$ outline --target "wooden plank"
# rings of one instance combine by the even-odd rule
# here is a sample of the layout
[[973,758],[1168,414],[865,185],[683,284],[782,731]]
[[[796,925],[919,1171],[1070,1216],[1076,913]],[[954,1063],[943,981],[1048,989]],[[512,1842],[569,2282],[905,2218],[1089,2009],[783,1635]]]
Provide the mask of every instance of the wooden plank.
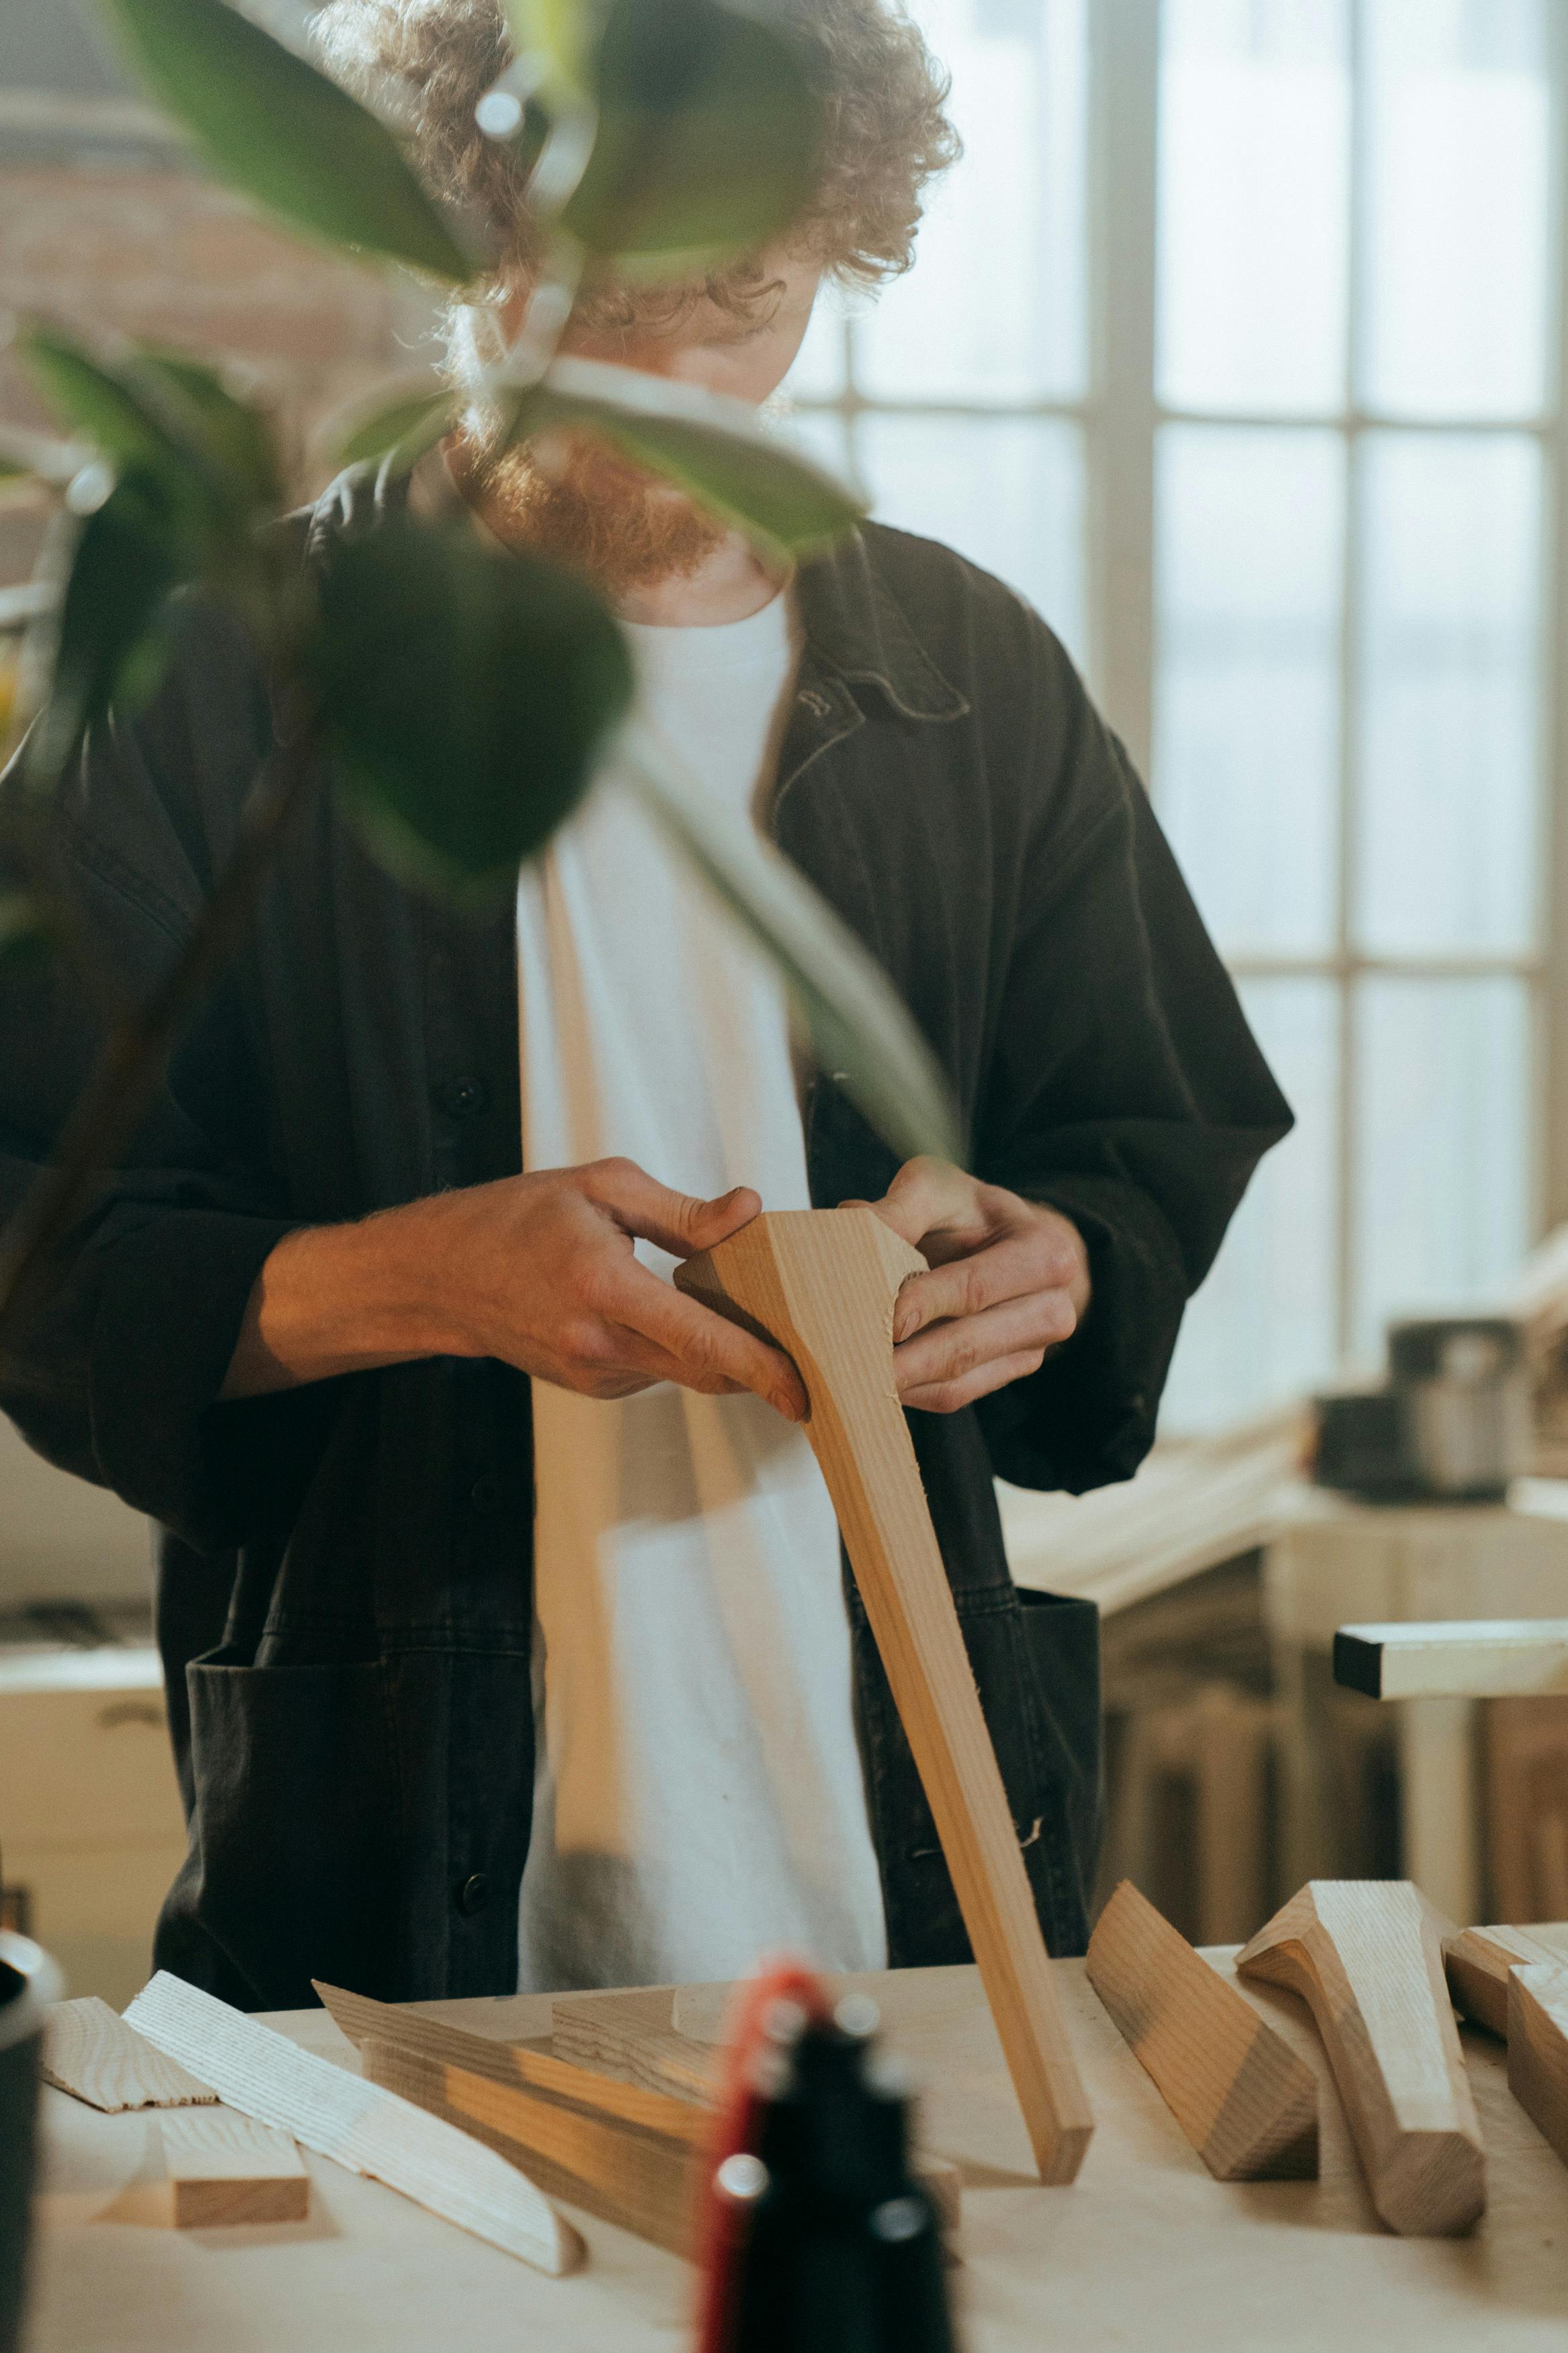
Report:
[[552,2051],[558,2059],[644,2090],[704,2105],[715,2094],[716,2069],[709,2049],[676,2032],[671,2017],[675,1989],[666,1988],[624,1994],[605,1992],[553,1998]]
[[185,2109],[163,2119],[162,2137],[173,2199],[173,2221],[177,2228],[297,2221],[308,2218],[310,2179],[292,2137],[227,2106],[215,2106],[209,2109]]
[[493,2153],[376,2085],[365,2082],[178,1978],[160,1971],[125,2012],[128,2024],[212,2086],[228,2105],[281,2130],[353,2172],[373,2177],[449,2221],[556,2277],[576,2267],[584,2254],[582,2241],[533,2185]]
[[1409,1882],[1311,1882],[1237,1956],[1238,1973],[1285,1986],[1308,2001],[1331,2062],[1377,2211],[1390,2228],[1405,2235],[1449,2235],[1468,2230],[1485,2209],[1485,2169],[1479,2130],[1443,1971],[1443,1937],[1452,1931]]
[[1094,2125],[1060,2012],[1018,1844],[892,1375],[892,1311],[901,1282],[926,1262],[866,1208],[763,1215],[726,1243],[677,1270],[679,1287],[773,1339],[794,1357],[810,1398],[809,1435],[823,1472],[898,1710],[921,1778],[1043,2180],[1064,2184],[1076,2177]]
[[366,2078],[486,2145],[559,2197],[678,2254],[691,2253],[703,2160],[700,2145],[616,2119],[597,2110],[456,2064],[430,2051],[371,2036],[361,2046]]
[[493,2081],[594,2110],[615,2122],[634,2126],[697,2147],[705,2142],[708,2126],[689,2102],[613,2079],[543,2052],[455,2027],[406,2006],[387,2004],[316,1981],[315,1988],[330,2014],[350,2040],[362,2047],[372,2037]]
[[1501,1926],[1469,1928],[1444,1939],[1445,1971],[1452,2000],[1465,2017],[1500,2036],[1506,2037],[1510,1974],[1520,1963],[1563,1967],[1568,1956],[1530,1929]]
[[1129,1881],[1122,1881],[1104,1908],[1088,1949],[1089,1982],[1210,2172],[1220,2180],[1314,2178],[1318,2161],[1318,2096],[1313,2073],[1233,1988],[1224,1981]]
[[216,2094],[127,2025],[107,2003],[95,1996],[53,2003],[46,2012],[40,2073],[44,2081],[105,2113],[216,2104]]
[[1562,2159],[1568,2165],[1568,1971],[1560,1961],[1517,1966],[1509,1974],[1507,2010],[1508,2078],[1510,2090]]
[[1438,1695],[1485,1697],[1568,1693],[1568,1619],[1499,1620],[1453,1620],[1342,1626],[1334,1636],[1333,1672],[1336,1683],[1375,1698],[1391,1700]]

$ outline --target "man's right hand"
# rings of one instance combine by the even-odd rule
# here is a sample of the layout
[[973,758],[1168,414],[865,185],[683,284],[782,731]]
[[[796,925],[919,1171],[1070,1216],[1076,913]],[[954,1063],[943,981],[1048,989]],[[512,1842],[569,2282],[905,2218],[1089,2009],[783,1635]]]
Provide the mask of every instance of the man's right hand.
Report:
[[760,1197],[744,1187],[709,1202],[671,1191],[627,1159],[607,1159],[581,1167],[528,1175],[443,1194],[348,1225],[300,1229],[276,1246],[258,1275],[221,1396],[231,1399],[429,1356],[496,1356],[535,1377],[593,1398],[616,1398],[666,1380],[711,1395],[752,1390],[794,1421],[805,1418],[805,1394],[789,1357],[659,1280],[636,1259],[634,1242],[642,1239],[681,1259],[728,1239],[760,1212]]

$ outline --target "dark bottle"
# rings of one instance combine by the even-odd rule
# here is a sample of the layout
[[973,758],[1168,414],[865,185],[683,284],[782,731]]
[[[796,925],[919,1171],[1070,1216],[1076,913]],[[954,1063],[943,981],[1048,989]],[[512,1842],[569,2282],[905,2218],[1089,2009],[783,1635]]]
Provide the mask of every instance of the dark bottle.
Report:
[[797,2032],[777,2036],[758,2056],[763,2098],[751,2153],[729,2158],[716,2186],[740,2212],[727,2353],[955,2353],[940,2228],[932,2201],[909,2171],[907,2090],[900,2072],[863,2034],[836,2023],[803,2021]]

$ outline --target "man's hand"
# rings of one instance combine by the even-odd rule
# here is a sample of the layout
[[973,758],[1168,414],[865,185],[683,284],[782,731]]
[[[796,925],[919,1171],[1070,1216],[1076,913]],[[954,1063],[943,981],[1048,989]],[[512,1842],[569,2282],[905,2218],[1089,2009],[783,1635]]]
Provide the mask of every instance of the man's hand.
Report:
[[535,1377],[594,1398],[620,1398],[665,1379],[710,1395],[752,1390],[794,1421],[805,1415],[805,1393],[789,1357],[661,1281],[636,1259],[633,1241],[641,1238],[680,1258],[716,1246],[759,1214],[760,1198],[746,1187],[706,1202],[670,1190],[626,1159],[610,1159],[576,1168],[532,1174],[439,1195],[350,1225],[300,1230],[275,1248],[256,1283],[223,1394],[231,1398],[428,1356],[496,1356]]
[[1037,1370],[1047,1352],[1071,1338],[1088,1308],[1090,1293],[1088,1255],[1081,1235],[1067,1218],[932,1158],[917,1158],[903,1166],[882,1200],[870,1205],[890,1228],[925,1254],[932,1271],[909,1278],[899,1293],[894,1320],[896,1377],[903,1405],[949,1413]]

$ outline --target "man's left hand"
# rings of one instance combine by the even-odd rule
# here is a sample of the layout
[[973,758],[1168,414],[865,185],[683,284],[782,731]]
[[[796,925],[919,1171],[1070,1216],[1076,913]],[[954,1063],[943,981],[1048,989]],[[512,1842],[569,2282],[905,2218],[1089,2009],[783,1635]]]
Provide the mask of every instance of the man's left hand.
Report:
[[950,1413],[1038,1369],[1047,1353],[1072,1337],[1089,1304],[1089,1257],[1082,1237],[1068,1219],[934,1158],[921,1157],[904,1164],[883,1199],[870,1205],[888,1225],[928,1258],[931,1271],[909,1277],[900,1293],[894,1315],[895,1369],[902,1404],[927,1410]]

